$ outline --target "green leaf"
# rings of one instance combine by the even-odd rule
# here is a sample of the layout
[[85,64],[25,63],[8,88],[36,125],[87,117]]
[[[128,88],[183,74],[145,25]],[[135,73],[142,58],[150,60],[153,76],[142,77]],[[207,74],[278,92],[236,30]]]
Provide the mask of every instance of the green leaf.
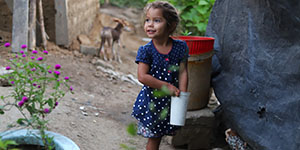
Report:
[[133,136],[137,135],[137,129],[136,124],[132,123],[128,125],[127,130],[128,133]]
[[174,72],[179,71],[179,66],[175,65],[171,65],[168,69],[170,71]]
[[3,111],[4,107],[5,106],[0,106],[0,115],[3,115],[4,113],[4,109]]
[[27,120],[23,118],[19,118],[17,121],[18,124],[21,125],[25,125],[24,121],[25,121]]
[[198,5],[209,5],[209,3],[205,0],[199,0]]
[[169,108],[167,108],[169,107],[165,108],[161,111],[159,119],[162,120],[166,118],[168,114]]
[[150,102],[149,105],[149,107],[150,111],[154,112],[155,110],[154,102]]

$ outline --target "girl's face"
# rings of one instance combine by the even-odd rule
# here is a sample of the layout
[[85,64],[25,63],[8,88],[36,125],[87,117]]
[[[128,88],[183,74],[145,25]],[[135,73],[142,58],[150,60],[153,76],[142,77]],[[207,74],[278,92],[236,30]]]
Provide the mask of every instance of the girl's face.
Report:
[[162,9],[151,8],[147,11],[146,16],[146,17],[144,25],[144,30],[149,38],[155,39],[159,39],[164,38],[169,36],[169,32],[167,28],[167,22],[165,18],[163,17],[163,13]]

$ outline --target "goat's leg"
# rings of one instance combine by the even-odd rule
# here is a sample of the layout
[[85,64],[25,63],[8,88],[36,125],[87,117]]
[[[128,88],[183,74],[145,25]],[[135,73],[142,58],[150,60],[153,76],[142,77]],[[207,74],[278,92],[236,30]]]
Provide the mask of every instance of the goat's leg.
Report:
[[97,54],[98,56],[99,58],[102,51],[103,54],[104,48],[105,39],[103,38],[102,37],[100,47]]
[[112,44],[112,50],[113,60],[116,60],[116,53],[114,45],[115,45],[115,41],[113,41]]
[[122,46],[120,40],[118,40],[118,50],[117,48],[116,53],[117,60],[119,63],[123,63],[122,62],[120,55],[120,51],[122,48]]

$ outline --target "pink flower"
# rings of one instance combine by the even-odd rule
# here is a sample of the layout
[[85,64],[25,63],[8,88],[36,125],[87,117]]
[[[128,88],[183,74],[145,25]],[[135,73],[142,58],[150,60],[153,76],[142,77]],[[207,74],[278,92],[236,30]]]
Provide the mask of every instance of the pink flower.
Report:
[[53,72],[50,70],[48,70],[48,73],[51,74]]
[[58,104],[58,102],[55,102],[55,106],[59,105]]
[[39,52],[37,50],[33,50],[32,52],[33,54],[37,54]]
[[73,91],[73,87],[71,85],[70,87],[70,91]]
[[53,72],[57,75],[60,75],[60,72],[59,71],[55,71]]
[[36,58],[32,56],[31,59],[34,60]]
[[44,54],[48,54],[48,51],[44,50],[43,52]]
[[7,65],[6,70],[10,70],[11,68],[12,67],[8,66]]
[[32,68],[31,71],[36,71],[36,68]]
[[21,50],[20,53],[23,54],[24,54],[24,51]]
[[23,54],[22,57],[26,57],[26,54]]
[[22,101],[27,102],[28,101],[28,97],[24,96],[22,99]]
[[16,82],[12,81],[11,80],[11,84],[14,84]]
[[38,61],[42,61],[43,59],[43,57],[41,57],[37,58]]
[[56,64],[55,67],[55,69],[60,69],[61,67],[61,65],[60,64]]
[[49,113],[51,111],[47,108],[45,108],[44,111],[44,113]]
[[41,88],[40,84],[39,86],[38,84],[37,88]]
[[27,45],[21,45],[22,50],[23,49],[27,48]]
[[69,77],[67,76],[63,79],[68,80],[69,80]]
[[20,101],[18,104],[19,107],[22,107],[24,103],[24,101]]
[[4,46],[6,47],[10,47],[12,45],[9,43],[5,43]]
[[34,83],[33,82],[33,86],[36,86],[38,84]]

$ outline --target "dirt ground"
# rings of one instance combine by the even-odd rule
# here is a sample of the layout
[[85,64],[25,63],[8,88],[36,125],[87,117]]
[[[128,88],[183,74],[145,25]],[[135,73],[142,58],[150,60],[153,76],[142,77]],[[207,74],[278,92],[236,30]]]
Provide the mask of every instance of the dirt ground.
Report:
[[[82,35],[88,37],[88,41],[74,40],[69,49],[61,48],[50,42],[48,47],[49,55],[46,60],[52,65],[58,63],[62,65],[63,72],[72,79],[71,84],[74,88],[75,94],[67,94],[63,99],[58,107],[49,116],[50,123],[49,130],[59,133],[70,138],[83,150],[121,150],[120,144],[125,144],[138,150],[144,149],[147,139],[137,136],[132,136],[128,134],[126,129],[128,124],[135,123],[135,120],[130,116],[133,104],[141,86],[135,82],[137,69],[137,65],[134,62],[137,50],[140,45],[147,43],[141,39],[145,37],[142,31],[140,20],[141,12],[131,8],[124,10],[114,8],[106,9],[102,9],[98,16],[93,27],[89,35]],[[113,61],[98,63],[99,58],[91,55],[84,55],[79,52],[79,44],[88,44],[91,46],[99,46],[99,32],[103,25],[114,25],[111,19],[114,14],[120,14],[117,17],[125,19],[130,23],[133,30],[130,32],[123,32],[121,37],[124,47],[121,53],[122,64]],[[11,48],[4,48],[3,43],[9,41],[10,33],[0,31],[0,33],[4,39],[0,39],[0,65],[4,66],[7,64],[5,60],[11,55]],[[16,112],[11,112],[6,115],[1,116],[0,131],[5,130],[7,123],[13,121],[17,116]],[[161,150],[175,150],[164,138],[161,145]],[[7,93],[10,87],[0,87],[0,95]]]

